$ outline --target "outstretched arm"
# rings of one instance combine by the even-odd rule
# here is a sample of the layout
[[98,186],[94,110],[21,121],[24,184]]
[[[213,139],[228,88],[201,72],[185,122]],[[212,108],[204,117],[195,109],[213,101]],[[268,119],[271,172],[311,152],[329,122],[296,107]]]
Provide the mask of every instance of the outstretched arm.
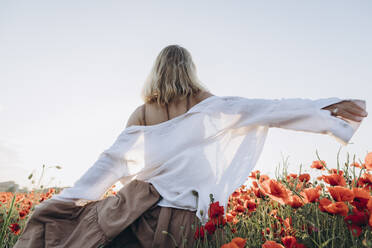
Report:
[[333,116],[338,116],[342,117],[346,119],[352,120],[357,122],[361,122],[364,118],[368,116],[368,114],[365,110],[365,109],[360,106],[359,106],[357,102],[352,100],[345,100],[343,101],[335,104],[329,105],[321,109],[329,110]]
[[[287,122],[272,123],[272,127],[276,127],[288,129],[318,133],[328,134],[334,137],[338,141],[344,145],[346,145],[358,128],[363,118],[367,116],[367,113],[365,107],[365,101],[357,99],[342,99],[334,97],[332,98],[325,98],[313,100],[307,99],[284,99],[280,100],[284,109],[288,108],[293,109],[293,113],[288,113],[290,120]],[[288,103],[291,103],[295,106],[288,106]],[[298,113],[299,119],[295,118]],[[338,110],[335,114],[334,110]]]
[[[236,116],[236,118],[230,117],[231,120],[229,125],[236,127],[240,127],[256,125],[288,129],[298,131],[302,131],[316,133],[328,134],[336,138],[336,140],[345,145],[346,145],[361,123],[354,120],[362,117],[361,115],[366,116],[365,109],[365,101],[356,99],[324,98],[314,100],[310,99],[298,98],[266,99],[253,99],[242,97],[225,97],[224,106],[226,106],[224,112],[227,114]],[[338,118],[332,115],[331,110],[336,107],[340,110],[336,113],[343,118]],[[216,110],[210,110],[212,113]]]
[[[61,193],[54,195],[51,199],[70,202],[70,201],[75,202],[82,199],[82,204],[91,201],[99,200],[107,190],[123,176],[127,174],[127,165],[125,160],[122,156],[133,144],[134,140],[127,138],[124,133],[121,133],[110,147],[102,152],[95,163],[74,183],[73,187],[63,189]],[[133,125],[140,125],[140,107],[138,107],[130,116],[127,122],[126,127]]]

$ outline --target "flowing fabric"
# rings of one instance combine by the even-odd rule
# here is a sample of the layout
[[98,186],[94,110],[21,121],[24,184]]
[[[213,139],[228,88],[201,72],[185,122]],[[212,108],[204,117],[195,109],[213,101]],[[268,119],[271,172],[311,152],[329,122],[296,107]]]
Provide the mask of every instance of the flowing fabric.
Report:
[[102,199],[106,190],[119,180],[124,186],[135,179],[151,183],[155,187],[162,197],[158,204],[160,206],[191,210],[196,210],[198,217],[204,225],[208,218],[209,195],[213,194],[214,199],[226,208],[229,195],[237,188],[244,183],[255,165],[262,151],[270,127],[281,128],[292,130],[330,135],[343,145],[346,145],[361,123],[332,116],[330,112],[321,108],[346,100],[352,100],[365,109],[365,101],[352,99],[326,98],[314,100],[298,98],[280,99],[251,99],[243,97],[229,96],[212,96],[193,106],[188,112],[169,120],[156,125],[146,126],[135,125],[124,129],[119,135],[113,144],[99,155],[98,159],[72,187],[64,189],[60,194],[54,195],[52,199],[63,201],[72,201],[78,205]]

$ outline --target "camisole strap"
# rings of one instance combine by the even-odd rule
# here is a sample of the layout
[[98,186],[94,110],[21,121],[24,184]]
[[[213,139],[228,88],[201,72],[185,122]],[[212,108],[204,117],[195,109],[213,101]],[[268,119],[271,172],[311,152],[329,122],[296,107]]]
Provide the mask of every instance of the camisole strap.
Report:
[[144,103],[143,108],[143,112],[142,110],[143,119],[142,117],[145,127],[146,125],[145,112],[146,103],[145,105]]
[[[189,104],[190,106],[189,101],[189,95],[187,95],[187,106],[186,107],[188,112],[189,108]],[[169,118],[170,120],[169,115],[168,104],[166,104],[167,117],[169,121]]]
[[168,104],[166,103],[167,119],[169,120],[170,119],[169,116]]
[[189,95],[187,95],[187,112],[189,109],[189,105],[190,107],[189,102]]

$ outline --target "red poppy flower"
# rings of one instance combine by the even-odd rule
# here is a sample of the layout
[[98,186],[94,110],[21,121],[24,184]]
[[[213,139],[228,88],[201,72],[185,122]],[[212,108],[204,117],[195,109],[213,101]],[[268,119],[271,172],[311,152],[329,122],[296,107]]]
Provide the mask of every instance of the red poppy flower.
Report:
[[332,203],[326,206],[324,206],[325,211],[332,214],[338,214],[343,216],[347,216],[349,210],[347,206],[344,202],[334,202],[336,203]]
[[9,226],[9,227],[12,232],[16,235],[17,235],[19,234],[21,229],[18,223],[14,223]]
[[359,210],[364,210],[367,206],[367,204],[369,200],[371,197],[369,191],[365,189],[361,188],[354,187],[353,189],[354,197],[352,204],[354,206]]
[[259,179],[260,175],[260,171],[258,170],[251,172],[251,175],[248,177],[254,179]]
[[263,193],[267,195],[272,199],[282,204],[284,204],[288,202],[289,200],[289,190],[284,187],[281,183],[273,179],[270,179],[265,181],[261,184],[263,192]]
[[347,188],[339,186],[334,186],[336,187],[328,187],[328,190],[332,196],[334,200],[339,201],[347,201],[351,202],[354,198],[354,194],[353,191]]
[[319,208],[322,212],[326,212],[325,206],[327,206],[331,204],[333,202],[327,198],[323,198],[319,200]]
[[337,174],[342,175],[345,173],[341,170],[339,170],[332,168],[334,169],[330,169],[328,172],[331,174]]
[[261,183],[265,181],[270,179],[271,178],[267,175],[261,175],[259,179],[260,184]]
[[243,248],[244,248],[246,243],[246,239],[244,239],[240,237],[236,237],[232,239],[231,242],[232,243],[236,244],[238,246],[236,247]]
[[211,236],[215,231],[216,229],[216,225],[210,220],[205,224],[204,228],[208,231],[208,232]]
[[346,186],[346,182],[344,176],[340,174],[332,174],[330,175],[323,175],[322,178],[324,181],[332,186]]
[[351,163],[350,166],[353,166],[358,168],[362,168],[362,166],[357,162],[353,162],[355,163]]
[[344,218],[345,222],[349,225],[355,225],[362,226],[367,224],[368,222],[368,216],[365,212],[356,210],[353,214],[351,214]]
[[362,227],[361,227],[357,225],[352,225],[354,224],[348,226],[348,227],[354,237],[359,237],[362,232]]
[[302,182],[308,182],[310,179],[310,174],[306,173],[305,173],[303,174],[302,174],[299,176],[299,180]]
[[306,198],[307,202],[309,202],[313,203],[319,200],[320,192],[322,188],[320,187],[322,186],[318,186],[315,188],[307,188],[302,191],[301,194],[302,195]]
[[372,170],[372,152],[370,152],[366,155],[365,160],[364,167],[368,170]]
[[215,202],[214,202],[210,204],[208,212],[210,218],[212,218],[224,215],[224,207],[219,205],[219,201]]
[[195,241],[197,239],[204,239],[204,228],[205,227],[201,226],[195,231],[194,237]]
[[302,207],[305,203],[305,199],[300,199],[300,197],[296,195],[291,195],[288,202],[286,203],[289,205],[293,208],[297,208]]
[[243,206],[239,205],[238,204],[235,208],[235,210],[239,213],[244,213],[245,212],[245,208]]
[[24,219],[27,215],[28,213],[24,210],[23,210],[19,212],[20,219]]
[[[364,187],[368,188],[368,186],[372,186],[372,174],[366,173],[365,173],[358,179],[357,184],[360,187]],[[372,189],[367,189],[370,190]]]
[[281,239],[281,240],[285,247],[288,248],[292,248],[296,245],[297,241],[295,237],[291,236],[286,236]]
[[222,216],[217,216],[219,217],[215,217],[210,220],[214,225],[218,226],[222,225],[223,226],[225,225],[227,220]]
[[262,246],[262,248],[285,248],[283,245],[279,244],[274,241],[266,241]]
[[298,175],[293,173],[292,173],[288,175],[287,174],[287,179],[289,182],[292,178],[295,179],[296,179]]
[[244,203],[244,207],[248,209],[249,212],[252,212],[256,210],[257,205],[254,201],[250,200],[246,200]]
[[325,170],[325,167],[323,166],[327,166],[326,165],[325,161],[321,160],[316,160],[318,161],[313,161],[311,166],[309,167],[321,170]]

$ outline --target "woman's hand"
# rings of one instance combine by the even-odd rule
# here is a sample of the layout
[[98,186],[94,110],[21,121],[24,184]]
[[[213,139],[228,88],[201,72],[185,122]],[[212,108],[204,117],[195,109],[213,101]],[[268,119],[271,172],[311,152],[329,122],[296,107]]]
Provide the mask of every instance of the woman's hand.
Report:
[[[361,120],[369,114],[362,108],[357,104],[352,101],[348,100],[346,100],[341,102],[324,107],[323,109],[329,110],[333,116],[340,116],[344,118],[358,122],[363,121]],[[333,111],[337,110],[336,111],[336,112]]]

